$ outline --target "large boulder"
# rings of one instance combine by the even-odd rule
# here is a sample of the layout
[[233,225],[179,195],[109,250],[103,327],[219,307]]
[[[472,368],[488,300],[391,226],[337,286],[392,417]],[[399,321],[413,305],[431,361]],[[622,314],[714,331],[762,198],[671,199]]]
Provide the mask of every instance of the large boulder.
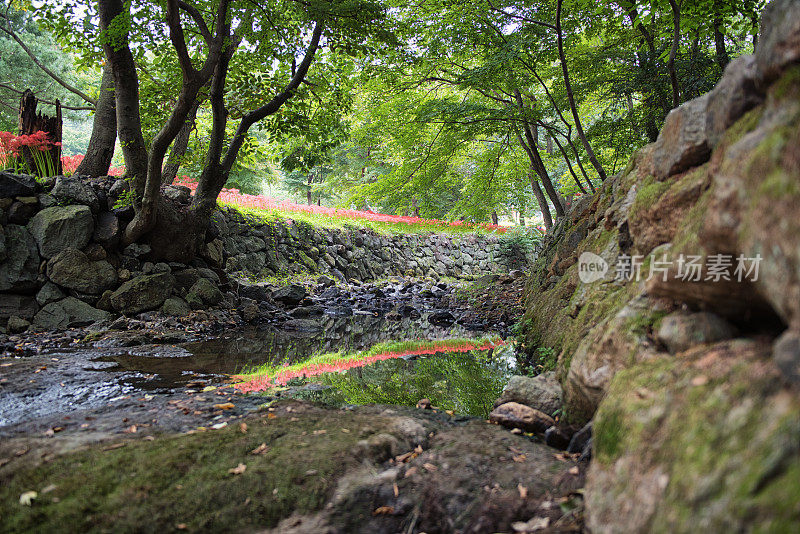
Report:
[[122,227],[119,218],[111,212],[104,212],[99,215],[94,232],[93,239],[98,243],[111,246],[116,245],[120,237]]
[[286,305],[296,305],[306,297],[306,291],[303,286],[296,284],[293,284],[277,289],[272,293],[272,298],[274,301],[282,303]]
[[7,319],[14,316],[24,319],[32,319],[39,308],[35,299],[29,296],[9,294],[0,294],[0,319]]
[[170,295],[175,283],[174,277],[168,273],[158,273],[158,274],[138,276],[122,284],[110,297],[111,304],[114,310],[125,315],[130,315],[159,308]]
[[733,338],[737,333],[737,329],[728,322],[715,314],[707,312],[690,313],[676,312],[663,318],[656,334],[657,339],[664,344],[670,353],[682,352],[694,346],[702,344],[715,342]]
[[97,194],[91,186],[83,181],[80,177],[76,176],[67,177],[61,176],[56,179],[55,185],[51,192],[52,196],[59,200],[88,206],[94,214],[99,212],[100,204]]
[[759,104],[763,101],[763,97],[756,88],[756,62],[754,56],[746,55],[735,59],[726,67],[723,77],[709,95],[707,103],[706,128],[709,144],[712,148],[717,146],[721,141],[726,130],[734,124],[743,114]]
[[499,399],[495,404],[499,405],[508,402],[516,402],[533,408],[552,416],[561,408],[563,394],[561,386],[553,372],[547,372],[534,377],[520,376],[513,376],[505,387]]
[[40,258],[35,239],[24,227],[15,225],[8,225],[3,228],[5,257],[0,263],[0,291],[25,291],[34,289],[37,285],[38,273]]
[[757,71],[760,85],[765,88],[779,77],[787,66],[800,62],[800,4],[795,0],[772,0],[762,13],[760,36],[757,49],[755,54]]
[[34,177],[29,175],[0,172],[0,198],[23,196],[31,196],[35,194],[37,184]]
[[653,156],[654,174],[661,180],[707,161],[711,153],[711,149],[706,131],[708,94],[686,103],[672,110],[667,117],[663,128],[658,137],[653,150]]
[[98,295],[111,288],[116,284],[118,279],[116,269],[108,262],[104,260],[98,261],[91,261],[84,252],[71,248],[64,250],[49,260],[47,267],[47,276],[53,282],[62,287],[88,294]]
[[98,321],[108,320],[114,317],[110,313],[97,309],[74,297],[68,297],[63,300],[48,304],[39,311],[34,318],[32,326],[38,330],[44,330],[63,329],[69,327],[85,326]]
[[92,236],[94,228],[94,222],[91,211],[87,206],[79,205],[59,206],[44,209],[34,216],[28,225],[28,229],[36,240],[41,255],[48,259],[54,256],[66,248],[82,248],[88,243]]
[[195,282],[187,293],[186,300],[193,309],[199,309],[208,306],[214,306],[223,300],[224,296],[220,290],[206,278],[201,278]]

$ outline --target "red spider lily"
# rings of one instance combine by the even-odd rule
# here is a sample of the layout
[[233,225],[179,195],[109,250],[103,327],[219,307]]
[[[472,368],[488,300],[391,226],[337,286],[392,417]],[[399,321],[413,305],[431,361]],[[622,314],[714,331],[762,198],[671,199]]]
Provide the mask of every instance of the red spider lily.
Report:
[[[381,214],[370,211],[343,209],[281,201],[261,195],[254,195],[242,194],[238,189],[223,189],[219,197],[219,201],[241,207],[256,209],[306,213],[339,218],[364,219],[376,222],[415,224],[421,224],[433,226],[481,228],[505,233],[505,228],[498,225],[488,224],[469,224],[462,221],[448,221],[416,217]],[[183,175],[176,179],[176,184],[186,186],[194,192],[198,186],[197,182],[187,176]]]

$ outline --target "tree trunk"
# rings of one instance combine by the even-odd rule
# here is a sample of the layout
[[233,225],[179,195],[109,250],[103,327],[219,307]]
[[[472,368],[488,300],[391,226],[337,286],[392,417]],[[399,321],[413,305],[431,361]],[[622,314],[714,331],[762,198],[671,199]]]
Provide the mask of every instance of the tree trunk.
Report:
[[558,0],[557,5],[557,13],[556,24],[558,51],[563,75],[566,92],[575,123],[575,125],[578,135],[582,142],[591,162],[597,171],[601,181],[605,181],[606,177],[605,171],[596,156],[585,134],[578,112],[570,80],[568,68],[563,46],[563,37],[561,25],[561,16],[563,0]]
[[726,49],[723,20],[719,14],[719,6],[718,2],[715,2],[715,17],[713,23],[714,37],[715,43],[716,61],[722,72],[730,61],[730,58]]
[[545,227],[548,231],[553,227],[553,221],[547,200],[538,182],[535,177],[535,173],[532,168],[529,174],[529,178],[533,191],[538,203],[543,216]]
[[111,67],[107,64],[104,68],[98,101],[96,106],[92,132],[86,153],[84,158],[76,170],[76,174],[92,176],[93,177],[106,175],[109,170],[114,153],[117,134],[117,128],[116,105],[114,87],[114,77]]
[[18,122],[19,135],[30,135],[40,131],[45,132],[51,147],[46,151],[40,151],[36,148],[37,153],[35,159],[31,147],[22,146],[21,156],[32,174],[40,176],[53,176],[62,174],[61,152],[62,130],[62,118],[60,101],[56,100],[56,114],[53,118],[37,112],[38,100],[30,89],[26,89],[23,93],[20,102]]
[[196,100],[189,113],[186,120],[174,141],[166,164],[163,168],[161,182],[164,185],[172,184],[177,176],[177,173],[182,163],[187,150],[191,134],[195,127],[196,115],[200,104],[199,100]]
[[[127,177],[132,179],[132,183],[137,199],[143,194],[147,175],[148,154],[142,134],[139,101],[139,91],[138,76],[135,63],[125,34],[123,46],[115,45],[109,39],[104,40],[103,47],[114,78],[117,132],[124,156]],[[114,19],[119,16],[123,16],[124,5],[122,0],[103,0],[98,2],[98,8],[101,31],[106,32]]]
[[311,174],[309,174],[307,182],[307,202],[308,206],[313,204],[312,189],[312,181],[313,179]]
[[491,218],[493,226],[494,225],[498,225],[498,215],[496,211],[497,210],[493,210],[491,214]]
[[680,6],[676,0],[669,0],[670,5],[673,13],[673,40],[669,55],[667,66],[670,78],[672,89],[672,104],[673,108],[677,107],[680,103],[680,91],[679,84],[675,67],[675,61],[677,54],[681,36],[681,21]]

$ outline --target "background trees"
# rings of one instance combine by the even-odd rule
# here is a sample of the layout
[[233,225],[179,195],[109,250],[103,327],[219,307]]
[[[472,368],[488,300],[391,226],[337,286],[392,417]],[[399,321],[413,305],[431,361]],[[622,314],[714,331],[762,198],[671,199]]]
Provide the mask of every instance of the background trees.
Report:
[[[222,186],[258,193],[267,182],[293,199],[394,213],[476,221],[535,221],[549,227],[564,215],[571,197],[591,193],[609,176],[620,170],[634,150],[653,140],[670,109],[711,89],[732,57],[754,49],[762,0],[618,0],[599,2],[587,0],[480,0],[458,3],[442,0],[416,2],[349,0],[300,2],[291,0],[161,0],[157,2],[106,0],[68,0],[12,16],[9,22],[54,69],[85,96],[84,107],[98,108],[87,160],[100,162],[85,171],[99,175],[109,157],[114,111],[108,104],[124,102],[117,127],[129,177],[137,193],[136,217],[127,230],[127,242],[144,236],[170,243],[176,237],[165,230],[176,220],[162,204],[160,188],[180,174],[191,174],[201,182],[191,210],[198,239]],[[30,82],[74,104],[82,99],[29,62]],[[0,46],[16,50],[13,60],[30,58],[8,34],[0,34]],[[110,73],[116,72],[116,96],[110,99]],[[15,68],[11,59],[1,58],[0,71]],[[186,242],[182,254],[190,254],[195,243]]]

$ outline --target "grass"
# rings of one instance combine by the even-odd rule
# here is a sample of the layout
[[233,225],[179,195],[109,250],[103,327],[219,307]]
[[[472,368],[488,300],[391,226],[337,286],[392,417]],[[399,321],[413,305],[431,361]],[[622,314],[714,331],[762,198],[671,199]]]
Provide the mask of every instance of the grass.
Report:
[[506,344],[498,336],[488,336],[477,339],[462,338],[432,341],[394,341],[379,343],[367,350],[353,353],[334,352],[316,355],[303,362],[282,366],[270,364],[263,364],[233,377],[241,382],[236,384],[237,389],[246,392],[261,391],[280,384],[286,384],[290,379],[343,371],[351,368],[364,366],[378,361],[402,357],[408,355],[434,354],[438,352],[467,352],[473,350],[486,350]]
[[299,211],[294,211],[275,209],[266,209],[247,207],[227,202],[219,202],[220,205],[234,209],[244,215],[251,216],[261,220],[265,223],[290,219],[297,222],[306,223],[315,227],[321,228],[345,230],[351,228],[371,230],[381,235],[414,234],[426,234],[431,233],[453,235],[480,234],[502,234],[503,230],[495,229],[489,229],[479,226],[470,226],[466,225],[452,226],[445,221],[437,223],[429,222],[395,222],[377,221],[363,218],[349,217],[345,215],[337,216]]

